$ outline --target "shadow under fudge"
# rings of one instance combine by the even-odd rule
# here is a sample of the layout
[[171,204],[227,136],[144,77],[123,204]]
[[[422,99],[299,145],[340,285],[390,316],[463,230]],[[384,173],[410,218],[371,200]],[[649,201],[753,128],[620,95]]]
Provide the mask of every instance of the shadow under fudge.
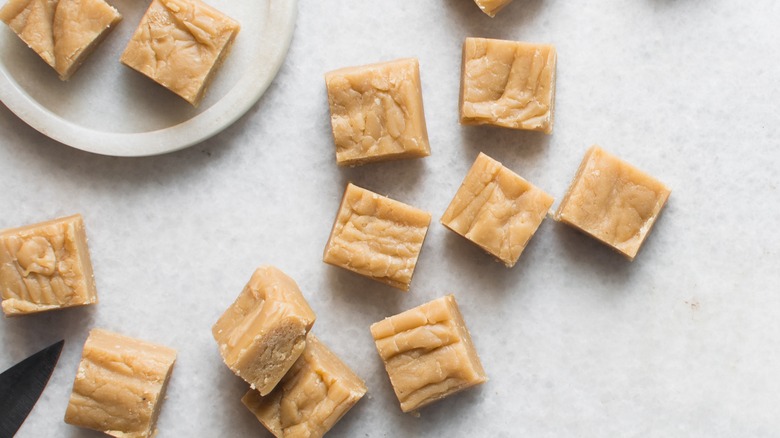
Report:
[[552,136],[539,131],[517,130],[487,125],[461,125],[461,132],[464,147],[472,151],[474,158],[481,152],[500,162],[505,166],[525,178],[521,169],[536,167],[545,159],[545,153],[548,149]]
[[62,339],[67,340],[64,348],[80,350],[83,345],[77,340],[83,340],[93,325],[98,304],[55,309],[50,311],[5,318],[2,322],[3,331],[2,340],[6,353],[3,354],[9,356],[13,359],[9,366],[27,357],[36,351]]
[[[464,278],[458,283],[468,284],[476,280],[487,291],[491,293],[496,290],[503,294],[518,292],[517,285],[521,283],[529,271],[535,269],[536,262],[544,255],[540,253],[546,250],[544,240],[540,235],[543,227],[550,227],[547,222],[552,220],[548,217],[542,223],[523,251],[514,267],[508,268],[500,261],[475,244],[448,229],[445,234],[442,261],[451,266],[446,270],[456,276],[459,272]],[[443,226],[436,221],[436,226]]]

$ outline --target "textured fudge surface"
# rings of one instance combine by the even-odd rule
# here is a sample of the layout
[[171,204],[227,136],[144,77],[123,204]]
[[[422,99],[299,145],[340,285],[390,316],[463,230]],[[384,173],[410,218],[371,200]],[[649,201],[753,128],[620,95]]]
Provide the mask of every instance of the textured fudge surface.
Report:
[[0,19],[11,27],[18,36],[46,62],[57,71],[61,79],[67,80],[107,34],[111,27],[122,19],[118,11],[102,0],[10,0],[0,11]]
[[493,18],[499,11],[513,1],[511,0],[474,0],[477,5],[483,12]]
[[545,217],[554,200],[547,194],[483,153],[480,153],[441,219],[443,225],[476,244],[511,268],[515,264],[529,241]]
[[460,105],[460,120],[463,125],[492,125],[516,129],[531,130],[552,133],[554,109],[556,62],[557,57],[555,47],[550,45],[480,38],[467,38],[463,45]]
[[373,324],[370,329],[403,412],[413,411],[457,392],[488,381],[486,375],[453,295],[448,295]]
[[608,153],[597,146],[593,146],[587,152],[567,193],[556,213],[556,219],[576,227],[615,249],[630,259],[634,258],[668,198],[671,192],[664,184],[633,166]]
[[306,335],[317,318],[294,280],[276,268],[269,266],[264,266],[257,269],[234,303],[227,309],[212,328],[212,332],[224,361],[231,370],[265,395],[271,391],[295,362],[304,350]]
[[121,57],[121,62],[147,76],[180,96],[195,106],[199,104],[211,79],[223,61],[240,29],[239,23],[199,0],[153,0]]
[[176,359],[176,351],[169,348],[99,329],[93,329],[85,343],[65,417],[67,423],[100,431],[112,436],[126,438],[144,438],[156,435],[155,424],[163,402],[166,387]]
[[426,156],[431,155],[424,113],[418,59],[400,59],[384,63],[340,69],[325,75],[331,114],[331,121],[338,165],[355,165],[373,161]]
[[332,231],[324,252],[323,261],[329,264],[347,269],[403,290],[408,290],[421,248],[424,241],[431,218],[429,213],[377,194],[349,183],[346,188]]
[[2,310],[7,315],[17,315],[97,303],[97,297],[95,284],[83,219],[80,214],[14,229],[0,231],[0,287],[2,294]]
[[309,332],[304,352],[274,390],[264,398],[255,390],[249,390],[241,400],[264,426],[278,438],[319,438],[331,429],[363,396],[367,390],[364,382],[342,361],[313,335]]

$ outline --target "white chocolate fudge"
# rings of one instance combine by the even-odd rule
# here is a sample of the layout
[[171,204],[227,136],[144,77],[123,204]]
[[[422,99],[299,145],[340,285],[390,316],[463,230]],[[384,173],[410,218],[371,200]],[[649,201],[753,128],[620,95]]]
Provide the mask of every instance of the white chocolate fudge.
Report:
[[556,213],[556,219],[572,226],[594,237],[630,259],[633,260],[665,204],[671,192],[664,184],[633,166],[608,153],[597,146],[593,146],[587,152],[568,191]]
[[143,438],[156,436],[155,424],[161,408],[165,392],[176,358],[176,350],[99,329],[92,329],[85,344],[65,417],[66,423],[103,432],[111,436],[123,438]]
[[213,327],[212,332],[225,363],[234,373],[245,380],[262,395],[269,394],[303,352],[306,344],[306,336],[315,321],[316,317],[294,280],[276,268],[269,266],[264,266],[257,269],[237,299],[224,313]]
[[544,219],[554,200],[551,196],[542,191],[485,154],[480,153],[448,208],[440,220],[443,225],[477,245],[500,260],[508,267],[514,266],[529,241]]
[[498,12],[513,1],[511,0],[475,0],[475,2],[480,9],[486,14],[491,17],[495,17]]
[[27,314],[75,306],[79,306],[97,303],[95,284],[83,219],[79,214],[46,222],[8,230],[0,231],[0,290],[2,294],[2,310],[8,316]]
[[58,73],[60,79],[67,80],[106,36],[115,24],[122,18],[118,11],[102,0],[10,0],[0,11],[0,19],[4,22],[33,50]]
[[121,57],[121,62],[145,75],[183,98],[195,107],[200,103],[208,86],[227,55],[240,27],[237,22],[199,0],[153,0]]
[[491,125],[515,129],[540,131],[548,134],[552,133],[553,127],[556,61],[557,57],[554,46],[549,45],[480,38],[467,38],[463,44],[462,75],[460,97],[460,122],[465,125]]
[[418,59],[400,59],[395,61],[357,67],[346,68],[331,72],[325,75],[331,114],[331,120],[336,148],[336,157],[338,165],[356,165],[370,162],[406,158],[423,157],[431,155],[423,107]]
[[403,411],[408,413],[460,391],[487,381],[487,377],[475,349],[454,297],[448,295],[373,324],[370,328],[373,337]]
[[346,189],[329,239],[324,252],[323,262],[349,270],[408,292],[412,277],[431,218],[429,213],[377,194],[349,183]]
[[243,403],[276,438],[289,438],[296,437],[319,438],[325,435],[363,396],[367,390],[364,382],[345,364],[309,332],[304,352],[274,390],[269,395],[262,397],[257,390],[249,390],[242,399]]

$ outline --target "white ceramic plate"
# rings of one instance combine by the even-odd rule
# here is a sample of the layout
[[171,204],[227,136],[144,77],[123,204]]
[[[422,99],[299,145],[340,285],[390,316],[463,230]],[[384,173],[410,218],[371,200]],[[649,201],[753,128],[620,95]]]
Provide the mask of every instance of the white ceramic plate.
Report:
[[209,138],[224,129],[244,114],[262,95],[279,70],[287,53],[294,29],[297,12],[297,0],[256,0],[241,2],[226,0],[206,0],[210,4],[241,23],[242,28],[227,59],[218,73],[198,108],[194,108],[184,100],[136,72],[120,64],[118,59],[150,2],[134,0],[108,0],[123,15],[123,19],[67,83],[60,81],[55,73],[5,25],[0,30],[0,99],[15,114],[38,131],[64,144],[93,153],[117,156],[148,156],[179,150]]

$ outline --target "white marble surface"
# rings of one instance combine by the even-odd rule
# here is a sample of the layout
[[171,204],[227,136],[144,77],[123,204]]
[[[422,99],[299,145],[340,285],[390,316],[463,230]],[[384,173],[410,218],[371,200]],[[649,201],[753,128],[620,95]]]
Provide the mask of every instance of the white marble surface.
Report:
[[[780,378],[779,213],[777,174],[780,167],[780,50],[780,3],[773,1],[663,0],[567,2],[560,0],[517,0],[492,21],[467,0],[368,2],[304,1],[300,5],[298,25],[287,61],[270,90],[248,114],[217,137],[177,154],[141,159],[115,159],[83,153],[48,140],[0,106],[0,227],[10,227],[77,212],[85,215],[101,302],[97,306],[0,321],[0,370],[64,336],[66,347],[49,385],[18,436],[100,436],[62,423],[82,344],[90,327],[100,327],[176,347],[179,357],[159,423],[160,437],[224,437],[269,436],[238,401],[246,387],[222,364],[209,328],[242,288],[256,265],[275,264],[296,279],[319,315],[314,332],[366,380],[370,393],[332,430],[332,436],[388,437],[433,436],[516,436],[771,437],[780,431]],[[515,268],[509,270],[436,223],[479,150],[486,152],[560,199],[585,149],[595,142],[653,174],[674,189],[669,204],[635,262],[630,263],[590,239],[550,220],[544,223]],[[334,68],[410,56],[420,59],[426,113],[433,155],[422,160],[340,169],[335,164],[322,74]],[[367,329],[370,323],[450,292],[456,295],[491,381],[423,410],[419,418],[401,413]],[[556,126],[553,136],[456,124],[461,41],[468,35],[556,43],[559,53]],[[348,180],[430,211],[435,217],[408,295],[321,263],[321,256],[344,185]]]

